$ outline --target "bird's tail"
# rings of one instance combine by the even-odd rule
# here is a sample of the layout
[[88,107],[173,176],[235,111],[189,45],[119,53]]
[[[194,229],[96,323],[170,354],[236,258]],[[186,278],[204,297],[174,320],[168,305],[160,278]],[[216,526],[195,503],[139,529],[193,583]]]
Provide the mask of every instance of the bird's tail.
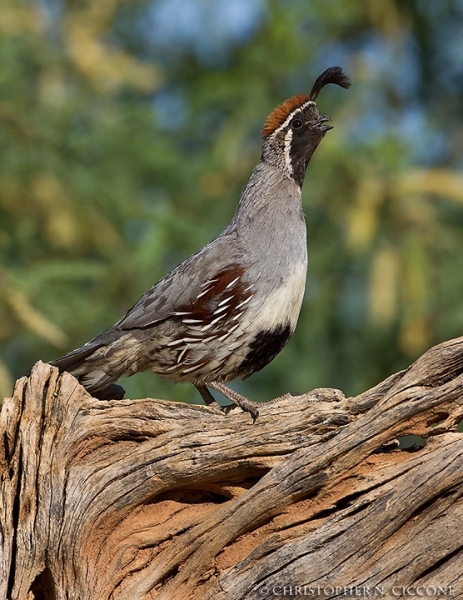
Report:
[[95,350],[101,347],[101,345],[94,345],[89,343],[57,359],[50,361],[51,365],[59,368],[60,372],[64,371],[68,371],[72,373],[74,369],[78,368],[88,357],[92,355]]
[[105,344],[90,342],[89,343],[57,359],[50,361],[51,365],[57,367],[61,372],[66,371],[76,377],[89,393],[93,394],[105,389],[111,384],[119,378],[102,367],[101,362],[96,358],[99,353]]

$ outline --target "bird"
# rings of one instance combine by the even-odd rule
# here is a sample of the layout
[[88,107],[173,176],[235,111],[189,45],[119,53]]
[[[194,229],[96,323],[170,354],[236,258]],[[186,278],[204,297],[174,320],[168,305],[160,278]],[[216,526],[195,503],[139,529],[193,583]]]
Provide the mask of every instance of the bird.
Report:
[[70,372],[92,396],[101,399],[121,399],[125,392],[116,382],[122,377],[148,370],[177,382],[186,382],[194,385],[207,405],[218,405],[210,389],[220,393],[255,419],[259,415],[258,405],[225,385],[235,379],[243,380],[262,369],[276,357],[289,341],[295,329],[304,296],[308,261],[306,223],[302,207],[301,192],[307,168],[314,152],[331,126],[327,124],[331,119],[320,114],[316,101],[322,89],[329,83],[348,89],[351,82],[341,67],[329,67],[316,79],[309,94],[298,94],[281,103],[270,114],[264,124],[261,157],[243,191],[233,218],[220,235],[180,264],[155,284],[111,327],[81,347],[49,363],[62,371]]

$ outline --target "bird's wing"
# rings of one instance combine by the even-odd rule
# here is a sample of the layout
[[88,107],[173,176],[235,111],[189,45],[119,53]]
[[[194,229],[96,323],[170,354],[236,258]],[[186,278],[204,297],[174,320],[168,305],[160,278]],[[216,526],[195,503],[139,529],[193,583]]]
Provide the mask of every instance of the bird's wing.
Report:
[[228,233],[221,236],[187,259],[145,293],[114,327],[123,330],[138,329],[148,327],[173,316],[177,316],[190,310],[190,306],[198,305],[198,298],[204,298],[203,303],[214,298],[213,304],[217,304],[226,288],[236,277],[241,277],[243,268],[238,265],[238,251],[234,242],[234,234]]

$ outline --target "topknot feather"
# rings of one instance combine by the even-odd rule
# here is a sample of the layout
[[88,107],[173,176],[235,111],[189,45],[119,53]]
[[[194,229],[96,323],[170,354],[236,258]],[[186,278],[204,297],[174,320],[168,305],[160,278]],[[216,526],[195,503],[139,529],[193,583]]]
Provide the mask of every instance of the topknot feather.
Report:
[[283,124],[289,115],[296,109],[311,101],[314,103],[324,86],[332,83],[340,86],[346,89],[350,87],[351,83],[349,79],[341,67],[335,66],[327,69],[317,78],[311,89],[310,95],[304,94],[298,94],[280,104],[271,112],[266,121],[263,128],[262,133],[265,138],[270,135]]
[[325,85],[330,84],[335,84],[347,89],[351,86],[351,82],[341,67],[335,66],[327,69],[317,78],[310,93],[310,99],[315,101]]

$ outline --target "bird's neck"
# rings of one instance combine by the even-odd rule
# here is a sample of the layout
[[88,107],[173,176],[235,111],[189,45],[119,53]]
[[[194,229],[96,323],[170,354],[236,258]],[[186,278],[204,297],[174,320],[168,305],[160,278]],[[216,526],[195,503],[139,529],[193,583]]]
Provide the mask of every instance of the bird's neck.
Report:
[[228,230],[237,236],[238,245],[245,250],[246,260],[250,263],[261,264],[263,256],[267,267],[271,272],[278,264],[295,263],[307,264],[306,225],[301,203],[301,188],[291,179],[283,177],[280,170],[275,166],[260,162],[255,168],[247,185],[243,192],[240,202]]
[[265,228],[281,227],[281,219],[299,220],[304,221],[301,203],[301,189],[292,178],[286,177],[279,167],[262,160],[254,169],[248,183],[243,191],[236,213],[232,222],[239,228],[250,228],[254,223],[256,227],[268,226]]

